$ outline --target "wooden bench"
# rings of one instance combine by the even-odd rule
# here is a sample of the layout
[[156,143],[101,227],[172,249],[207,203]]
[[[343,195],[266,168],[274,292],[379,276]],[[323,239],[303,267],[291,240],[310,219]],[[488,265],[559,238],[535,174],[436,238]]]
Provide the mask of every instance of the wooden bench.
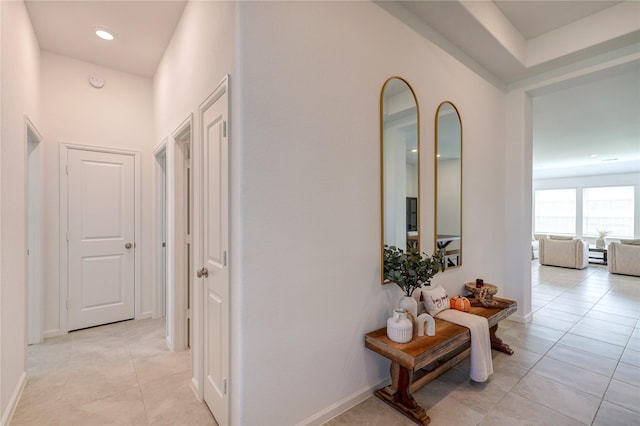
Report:
[[[439,376],[470,355],[470,331],[465,327],[435,318],[436,328],[435,336],[414,337],[410,342],[403,344],[393,342],[386,336],[386,327],[369,333],[365,337],[365,347],[391,360],[390,374],[392,384],[374,392],[376,396],[417,423],[423,425],[428,425],[430,420],[424,409],[413,398],[412,393]],[[470,313],[488,318],[492,348],[511,355],[513,351],[496,336],[498,323],[516,311],[517,303],[506,299],[494,298],[509,305],[505,308],[485,308],[481,306],[472,306]]]

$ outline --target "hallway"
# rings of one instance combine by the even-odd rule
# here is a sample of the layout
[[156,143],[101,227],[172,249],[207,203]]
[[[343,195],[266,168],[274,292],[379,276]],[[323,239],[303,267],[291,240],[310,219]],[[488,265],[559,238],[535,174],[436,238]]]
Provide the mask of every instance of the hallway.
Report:
[[190,388],[189,351],[173,352],[168,350],[164,336],[165,319],[148,319],[136,321],[128,321],[77,331],[61,337],[48,339],[43,344],[28,346],[28,380],[11,423],[12,426],[25,425],[177,425],[192,426],[217,425],[205,404],[198,401]]

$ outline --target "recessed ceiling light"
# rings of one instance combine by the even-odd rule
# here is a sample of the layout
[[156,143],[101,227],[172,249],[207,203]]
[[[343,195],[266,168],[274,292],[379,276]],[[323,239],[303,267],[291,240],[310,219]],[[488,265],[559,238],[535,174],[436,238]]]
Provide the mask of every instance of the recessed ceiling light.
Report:
[[416,153],[419,151],[416,149],[412,149],[411,151],[412,153]]
[[593,158],[597,157],[599,155],[597,154],[591,154],[590,157]]
[[106,30],[101,28],[96,28],[95,30],[95,34],[102,39],[107,40],[113,40],[114,38],[113,34]]
[[437,158],[440,158],[442,156],[439,154],[437,154]]

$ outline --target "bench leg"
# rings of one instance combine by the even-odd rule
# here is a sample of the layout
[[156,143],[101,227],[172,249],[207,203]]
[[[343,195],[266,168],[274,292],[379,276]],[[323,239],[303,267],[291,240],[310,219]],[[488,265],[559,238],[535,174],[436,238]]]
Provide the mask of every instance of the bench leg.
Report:
[[496,332],[498,327],[498,323],[489,329],[490,335],[491,346],[492,348],[505,353],[509,355],[513,355],[514,351],[498,337],[496,336]]
[[413,376],[413,372],[393,361],[390,370],[392,384],[375,392],[375,396],[402,413],[418,424],[425,426],[430,423],[430,419],[423,408],[416,402],[410,391],[410,388]]

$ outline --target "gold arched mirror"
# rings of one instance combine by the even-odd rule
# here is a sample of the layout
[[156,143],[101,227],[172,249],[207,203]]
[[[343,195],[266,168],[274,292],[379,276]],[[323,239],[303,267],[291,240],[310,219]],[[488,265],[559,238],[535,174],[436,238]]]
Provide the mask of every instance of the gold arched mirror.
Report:
[[462,265],[462,126],[460,116],[456,107],[450,102],[445,101],[440,104],[437,110],[435,122],[435,180],[436,184],[435,221],[435,249],[444,250],[447,267],[456,267]]
[[418,152],[419,148],[419,110],[416,97],[410,85],[401,77],[391,77],[385,83],[382,89],[380,103],[381,148],[381,200],[382,222],[382,245],[394,246],[404,250],[408,247],[419,247],[419,205],[419,185],[420,165]]

